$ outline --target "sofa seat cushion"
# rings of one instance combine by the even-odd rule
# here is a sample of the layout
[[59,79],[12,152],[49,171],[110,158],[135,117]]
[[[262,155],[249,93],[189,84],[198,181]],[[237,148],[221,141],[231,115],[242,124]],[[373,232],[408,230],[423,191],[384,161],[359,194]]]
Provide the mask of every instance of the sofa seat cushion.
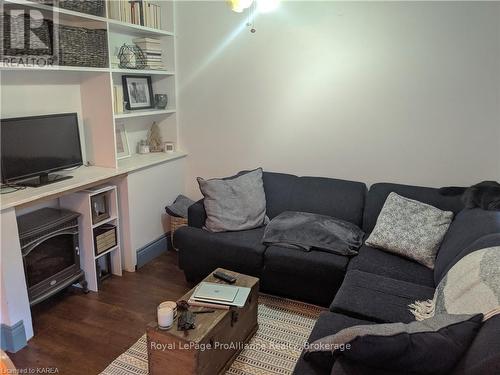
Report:
[[259,276],[262,268],[265,246],[261,244],[264,228],[258,228],[250,230],[234,232],[211,233],[202,229],[191,227],[182,227],[175,232],[174,240],[175,247],[179,249],[179,265],[186,273],[186,275],[192,282],[203,278],[219,267],[254,276]]
[[264,292],[275,294],[324,306],[328,306],[343,280],[349,259],[344,256],[316,250],[308,252],[277,246],[269,246],[265,252],[264,259],[264,268],[262,273],[261,288]]
[[432,298],[434,294],[434,288],[407,282],[365,272],[354,270],[348,272],[342,285],[330,307],[331,311],[345,314],[362,319],[372,320],[378,322],[390,323],[391,322],[400,322],[407,323],[415,320],[415,318],[407,306],[417,300],[426,300]]
[[[326,311],[321,313],[307,341],[309,344],[319,339],[336,333],[343,329],[357,325],[374,324],[371,321],[358,319],[344,315]],[[326,356],[327,361],[320,361],[310,358],[306,361],[303,357],[304,353],[302,353],[295,367],[293,374],[296,375],[316,375],[325,374],[329,375],[334,362]]]
[[432,270],[418,263],[387,252],[364,245],[359,250],[358,255],[351,260],[348,266],[348,270],[358,270],[383,276],[394,279],[410,282],[416,284],[434,287],[434,274]]

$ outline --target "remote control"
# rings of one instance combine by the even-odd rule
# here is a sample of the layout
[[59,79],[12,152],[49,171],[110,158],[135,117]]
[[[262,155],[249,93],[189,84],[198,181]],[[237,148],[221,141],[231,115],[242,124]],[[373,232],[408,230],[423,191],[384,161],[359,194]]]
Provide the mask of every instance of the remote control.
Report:
[[230,284],[231,284],[235,283],[237,279],[235,277],[228,274],[224,273],[220,271],[215,271],[213,274],[214,277],[218,279],[222,280]]

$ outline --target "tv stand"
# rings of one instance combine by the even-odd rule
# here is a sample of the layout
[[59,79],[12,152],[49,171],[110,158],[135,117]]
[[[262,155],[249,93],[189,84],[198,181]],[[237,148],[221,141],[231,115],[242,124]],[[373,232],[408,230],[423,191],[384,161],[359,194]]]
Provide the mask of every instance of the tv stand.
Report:
[[73,178],[73,176],[66,175],[52,174],[43,174],[39,176],[34,178],[33,178],[16,182],[16,185],[22,186],[33,187],[38,187],[46,185],[65,180]]

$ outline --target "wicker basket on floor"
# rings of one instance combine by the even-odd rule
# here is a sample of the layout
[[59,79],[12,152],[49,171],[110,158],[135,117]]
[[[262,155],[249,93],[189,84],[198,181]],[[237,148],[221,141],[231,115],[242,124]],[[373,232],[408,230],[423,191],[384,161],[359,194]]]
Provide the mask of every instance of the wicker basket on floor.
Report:
[[172,247],[177,251],[179,250],[174,246],[174,234],[177,229],[181,227],[185,226],[189,223],[188,222],[187,218],[172,216],[170,216],[170,231]]

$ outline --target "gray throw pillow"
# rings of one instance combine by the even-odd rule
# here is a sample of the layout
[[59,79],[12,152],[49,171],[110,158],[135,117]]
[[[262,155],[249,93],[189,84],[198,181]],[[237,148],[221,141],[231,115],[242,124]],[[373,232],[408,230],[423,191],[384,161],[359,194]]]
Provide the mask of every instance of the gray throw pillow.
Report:
[[453,218],[453,213],[449,211],[443,211],[430,205],[404,197],[392,192],[388,197],[377,219],[376,226],[366,241],[367,245],[400,255],[418,262],[433,270],[437,252]]
[[449,374],[466,351],[481,328],[483,315],[450,315],[446,314],[435,316],[429,319],[407,323],[396,323],[361,325],[346,328],[333,335],[322,338],[308,345],[305,350],[304,359],[320,364],[325,362],[330,363],[333,355],[340,355],[356,363],[390,372],[418,374]]
[[265,225],[267,223],[266,210],[266,199],[263,184],[262,173],[262,169],[260,168],[248,172],[244,172],[229,178],[205,180],[199,177],[197,179],[201,192],[204,197],[204,205],[207,216],[205,223],[205,229],[212,232],[237,231],[252,229]]

